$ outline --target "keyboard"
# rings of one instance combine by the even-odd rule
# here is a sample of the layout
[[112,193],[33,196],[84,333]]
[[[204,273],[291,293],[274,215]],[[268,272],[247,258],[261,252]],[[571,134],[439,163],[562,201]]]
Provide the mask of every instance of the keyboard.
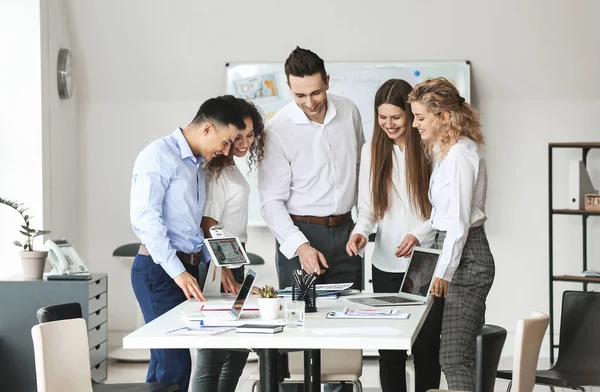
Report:
[[400,297],[396,296],[386,296],[382,297],[377,297],[372,299],[375,300],[379,300],[383,302],[396,304],[401,303],[415,302],[415,301]]

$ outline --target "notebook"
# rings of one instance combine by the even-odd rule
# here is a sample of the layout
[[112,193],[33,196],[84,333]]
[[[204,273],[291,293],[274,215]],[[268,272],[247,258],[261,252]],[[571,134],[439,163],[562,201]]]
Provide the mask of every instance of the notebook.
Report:
[[357,303],[369,306],[395,306],[418,305],[425,304],[429,297],[435,271],[441,254],[441,250],[415,247],[409,260],[405,274],[398,295],[390,296],[359,298],[354,299],[349,296],[348,300]]

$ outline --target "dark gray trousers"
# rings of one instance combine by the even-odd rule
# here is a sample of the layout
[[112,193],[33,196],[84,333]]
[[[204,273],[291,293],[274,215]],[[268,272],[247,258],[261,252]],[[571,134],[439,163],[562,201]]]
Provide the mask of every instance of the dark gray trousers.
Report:
[[[321,225],[297,222],[294,223],[308,239],[312,247],[324,254],[326,260],[329,266],[325,273],[321,275],[317,278],[316,284],[331,283],[354,283],[351,288],[362,289],[362,258],[358,256],[349,256],[346,252],[346,244],[354,225],[351,220],[337,227],[328,227]],[[276,260],[276,265],[280,288],[291,287],[293,281],[292,270],[302,270],[298,256],[288,260],[278,249]]]
[[[486,299],[493,282],[495,273],[494,260],[485,234],[484,227],[470,228],[467,240],[463,249],[460,263],[449,285],[443,313],[440,354],[440,362],[450,390],[465,391],[475,391],[475,359],[476,337],[480,332],[485,321]],[[436,235],[435,248],[441,249],[446,235],[444,231]]]
[[[333,283],[353,283],[352,288],[361,289],[363,284],[362,273],[362,258],[358,256],[349,256],[346,252],[346,243],[355,224],[351,220],[341,225],[334,227],[298,222],[294,223],[307,238],[311,246],[323,253],[329,266],[325,273],[317,277],[316,284]],[[280,288],[291,287],[293,281],[292,270],[302,270],[298,257],[289,260],[277,249],[276,264]],[[327,384],[324,391],[352,391],[352,385],[343,386],[332,384]],[[286,385],[280,385],[281,392],[303,391],[303,385]]]

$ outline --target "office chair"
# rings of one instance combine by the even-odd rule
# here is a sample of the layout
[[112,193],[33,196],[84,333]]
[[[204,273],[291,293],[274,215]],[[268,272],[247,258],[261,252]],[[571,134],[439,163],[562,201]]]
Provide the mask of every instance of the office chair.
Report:
[[[362,350],[339,350],[327,349],[321,351],[321,383],[325,384],[330,383],[352,384],[355,391],[362,392],[363,388],[359,379],[362,374],[363,359]],[[304,382],[304,351],[289,352],[289,369],[290,377],[286,378],[282,383],[289,383],[300,384]],[[259,375],[259,371],[249,374],[249,379],[254,380],[251,391],[254,392],[256,388],[260,385]]]
[[[565,291],[563,294],[559,340],[559,350],[557,360],[553,367],[547,370],[540,370],[535,373],[535,384],[546,385],[554,392],[554,387],[567,388],[585,391],[584,386],[600,386],[600,340],[598,336],[600,329],[600,292]],[[514,379],[512,371],[498,371],[497,377],[504,379]]]
[[[475,377],[475,392],[494,392],[494,387],[496,379],[496,374],[499,361],[506,338],[507,333],[505,329],[501,327],[493,325],[484,325],[481,332],[476,339],[476,353],[475,358],[476,362]],[[431,390],[427,392],[441,392],[441,390]]]
[[534,387],[538,360],[541,345],[550,320],[549,315],[533,311],[531,317],[523,319],[518,321],[516,330],[514,348],[512,379],[508,387],[507,392],[513,390],[513,392],[532,392]]
[[[87,325],[82,317],[81,307],[79,303],[66,303],[43,307],[37,311],[38,325],[35,333],[32,327],[32,336],[34,340],[34,345],[38,391],[53,392],[69,390],[87,392],[172,392],[179,390],[177,383],[130,383],[108,384],[96,383],[91,378]],[[66,321],[83,321],[83,329],[76,324],[65,324],[64,330],[60,330],[60,324]],[[51,327],[39,327],[43,325],[54,325]],[[72,362],[76,362],[76,366],[68,365]],[[83,380],[82,375],[87,376],[87,381]],[[48,374],[48,371],[62,374]],[[87,370],[83,370],[83,366],[87,366]],[[47,359],[51,364],[44,363]],[[59,323],[57,327],[54,323]],[[69,334],[73,334],[72,338]]]

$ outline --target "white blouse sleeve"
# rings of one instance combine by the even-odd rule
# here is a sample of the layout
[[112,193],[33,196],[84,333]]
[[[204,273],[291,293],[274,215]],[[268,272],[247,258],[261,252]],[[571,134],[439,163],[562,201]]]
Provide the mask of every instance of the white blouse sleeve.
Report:
[[225,174],[222,172],[219,178],[207,177],[206,182],[206,200],[203,215],[211,218],[218,222],[221,222],[227,199],[226,182]]
[[362,149],[361,160],[359,174],[358,197],[358,212],[356,225],[351,234],[359,234],[368,239],[376,222],[373,215],[371,200],[371,190],[370,167],[371,160],[370,157],[370,144],[365,144]]

